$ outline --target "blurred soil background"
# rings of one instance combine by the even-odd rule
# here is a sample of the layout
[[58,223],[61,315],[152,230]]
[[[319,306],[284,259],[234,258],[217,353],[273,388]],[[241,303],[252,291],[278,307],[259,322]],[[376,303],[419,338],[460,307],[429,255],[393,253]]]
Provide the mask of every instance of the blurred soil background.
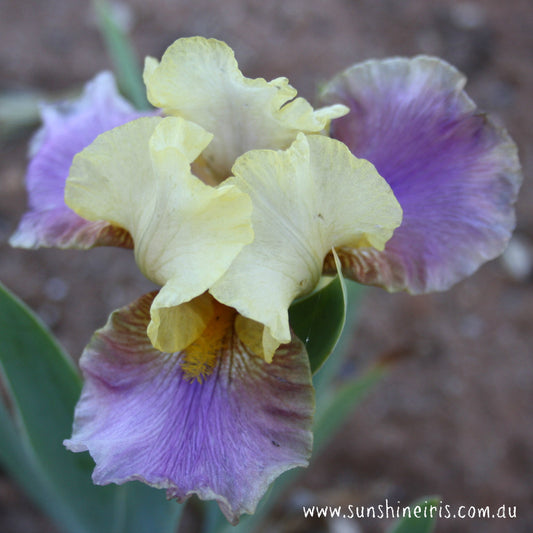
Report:
[[[473,276],[446,293],[413,297],[369,288],[360,306],[360,317],[344,372],[350,378],[382,358],[397,359],[388,376],[354,413],[327,451],[313,458],[313,462],[270,518],[267,530],[283,532],[379,533],[389,525],[385,520],[303,520],[301,505],[376,505],[388,500],[405,504],[428,494],[437,494],[449,505],[517,506],[517,520],[440,520],[438,533],[530,533],[533,529],[533,190],[528,178],[533,168],[533,4],[530,0],[438,1],[416,0],[218,0],[135,0],[117,5],[130,28],[140,61],[146,54],[158,57],[177,37],[200,35],[222,39],[232,47],[246,76],[271,78],[286,75],[302,95],[313,101],[320,84],[342,69],[361,60],[397,55],[431,54],[443,57],[468,75],[467,91],[482,109],[488,110],[504,123],[519,146],[525,179],[518,205],[517,230],[505,257],[484,266]],[[130,252],[102,248],[88,252],[46,250],[28,251],[11,249],[6,242],[26,207],[24,180],[27,144],[31,131],[8,136],[4,126],[0,155],[0,279],[42,317],[73,357],[78,357],[93,331],[104,324],[110,311],[133,300],[149,287],[138,272]],[[101,70],[111,68],[88,0],[0,0],[0,92],[39,92],[52,99],[77,89]],[[56,533],[55,528],[0,471],[0,533]]]

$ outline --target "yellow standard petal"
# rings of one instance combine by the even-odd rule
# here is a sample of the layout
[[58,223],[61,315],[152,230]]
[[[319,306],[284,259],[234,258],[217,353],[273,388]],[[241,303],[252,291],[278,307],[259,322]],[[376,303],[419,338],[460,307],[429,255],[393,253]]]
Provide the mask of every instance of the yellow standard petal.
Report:
[[[98,136],[95,142],[75,157],[66,186],[66,202],[75,211],[88,220],[104,220],[126,229],[132,235],[136,260],[142,272],[152,281],[163,286],[153,303],[151,311],[152,321],[147,329],[154,347],[167,352],[179,351],[197,337],[210,319],[210,306],[196,301],[180,309],[175,308],[205,292],[225,271],[242,248],[253,239],[250,198],[230,183],[214,187],[206,185],[192,174],[190,166],[213,137],[196,124],[176,117],[139,119]],[[177,320],[183,320],[179,332],[175,331]]]
[[312,290],[319,281],[325,256],[332,248],[349,245],[355,247],[372,246],[380,251],[401,222],[402,211],[388,184],[368,161],[356,158],[343,143],[323,136],[299,134],[296,140],[287,151],[254,150],[239,158],[233,168],[234,176],[227,181],[250,195],[254,207],[252,218],[255,240],[244,248],[221,279],[210,290],[217,300],[238,310],[249,322],[243,321],[240,327],[243,342],[256,346],[261,333],[257,323],[264,326],[262,333],[263,354],[268,361],[277,345],[290,341],[288,307],[294,299]]
[[144,77],[150,102],[155,106],[163,109],[166,114],[180,116],[198,124],[214,135],[214,139],[204,153],[205,160],[220,181],[227,177],[236,158],[251,149],[263,148],[286,149],[296,137],[298,132],[317,133],[327,128],[331,119],[344,115],[349,109],[342,105],[334,105],[315,111],[305,99],[296,97],[297,92],[284,77],[268,82],[262,78],[250,79],[243,76],[239,69],[232,50],[224,43],[218,40],[193,37],[178,40],[166,50],[160,63],[155,58],[146,58]]

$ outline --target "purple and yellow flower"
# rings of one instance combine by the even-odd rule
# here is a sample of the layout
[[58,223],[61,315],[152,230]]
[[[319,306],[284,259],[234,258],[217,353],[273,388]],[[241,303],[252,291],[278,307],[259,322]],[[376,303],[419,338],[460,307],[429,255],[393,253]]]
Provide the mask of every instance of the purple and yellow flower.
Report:
[[[43,190],[54,180],[70,207],[60,206],[72,219],[53,225],[43,216],[41,225],[52,237],[32,243],[77,246],[118,243],[97,237],[94,228],[105,228],[106,234],[119,235],[132,246],[140,271],[162,288],[113,313],[104,329],[97,331],[80,359],[86,383],[75,413],[73,436],[65,443],[72,451],[89,451],[97,464],[92,479],[101,484],[141,480],[181,500],[192,494],[217,501],[227,518],[234,524],[242,513],[252,513],[270,483],[286,469],[306,465],[312,448],[313,389],[305,345],[291,332],[287,310],[294,300],[314,290],[323,274],[334,272],[336,254],[346,275],[360,282],[414,292],[443,289],[474,271],[481,263],[501,253],[514,226],[513,204],[521,180],[516,151],[507,134],[481,115],[462,90],[463,78],[447,64],[433,58],[397,59],[354,66],[327,84],[323,97],[329,106],[315,111],[283,78],[270,81],[244,78],[230,49],[219,41],[195,38],[177,40],[159,61],[147,59],[144,74],[149,100],[165,116],[127,117],[119,124],[105,125],[93,144],[72,147],[66,135],[61,151],[75,156],[67,180],[63,161],[29,187],[34,234],[40,234],[38,187]],[[53,161],[56,146],[42,143],[34,156]],[[90,229],[91,240],[77,236],[78,225]],[[87,135],[80,121],[75,138]]]
[[[75,451],[89,450],[96,462],[95,482],[106,483],[139,479],[151,485],[166,488],[169,495],[182,499],[194,492],[204,499],[216,498],[227,517],[234,522],[242,512],[251,512],[272,480],[287,469],[306,464],[312,446],[311,424],[314,402],[306,347],[289,331],[288,308],[293,299],[312,290],[320,278],[324,258],[333,247],[371,242],[381,248],[401,219],[401,211],[388,185],[368,162],[356,159],[342,143],[319,135],[300,134],[287,150],[251,150],[236,159],[232,176],[216,186],[207,185],[191,173],[191,167],[212,137],[198,125],[178,117],[141,118],[104,134],[74,158],[66,189],[66,203],[87,220],[103,220],[128,231],[133,241],[136,261],[145,276],[162,286],[161,290],[115,313],[90,344],[80,360],[87,381],[76,411],[74,431],[66,446]],[[364,197],[363,205],[350,209],[340,207],[345,195]]]
[[138,112],[118,93],[113,76],[108,72],[102,72],[87,84],[83,94],[78,100],[56,104],[43,104],[41,111],[43,125],[33,139],[30,150],[31,159],[26,176],[28,195],[28,211],[23,217],[17,230],[10,240],[10,245],[26,248],[49,247],[72,248],[87,248],[97,245],[131,246],[128,234],[103,222],[90,223],[74,213],[64,202],[64,186],[74,155],[90,144],[100,133],[147,114]]

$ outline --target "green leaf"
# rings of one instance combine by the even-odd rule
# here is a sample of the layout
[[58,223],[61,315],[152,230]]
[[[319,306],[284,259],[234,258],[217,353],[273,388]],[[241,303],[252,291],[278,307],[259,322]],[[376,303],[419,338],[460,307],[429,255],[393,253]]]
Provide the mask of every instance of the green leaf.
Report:
[[21,445],[17,430],[13,422],[7,409],[0,400],[0,462],[16,481],[24,488],[27,495],[35,501],[37,501],[46,488],[42,481],[34,472],[33,468],[28,459],[27,455]]
[[24,132],[40,123],[39,102],[45,98],[42,93],[26,91],[20,91],[14,92],[2,91],[0,94],[0,141],[13,139]]
[[[228,526],[228,521],[222,513],[216,501],[213,500],[209,501],[200,501],[203,512],[203,521],[201,531],[201,533],[223,532]],[[238,533],[239,527],[242,527],[242,520],[246,521],[246,517],[242,517],[240,524],[237,527],[237,533]]]
[[175,531],[177,516],[181,509],[177,504],[164,502],[164,495],[149,488],[129,485],[100,487],[93,484],[90,477],[94,464],[88,454],[76,454],[66,451],[61,442],[71,434],[73,410],[81,390],[81,380],[72,363],[49,333],[31,311],[0,285],[0,377],[6,389],[10,410],[0,400],[0,458],[5,468],[42,510],[48,514],[66,533],[143,533],[148,530],[169,533]]
[[289,310],[289,317],[291,326],[296,335],[304,342],[308,353],[312,373],[316,373],[333,351],[343,330],[346,318],[346,290],[344,280],[341,274],[338,274],[331,282],[321,289],[302,299],[293,304]]
[[98,18],[100,30],[103,38],[105,42],[108,53],[112,60],[117,77],[118,85],[126,97],[140,110],[150,109],[151,107],[147,100],[145,87],[142,78],[141,70],[132,45],[125,32],[121,30],[117,23],[111,6],[105,0],[94,0],[94,7]]
[[355,408],[382,378],[385,372],[383,368],[373,368],[363,375],[341,386],[333,393],[328,397],[324,398],[324,402],[318,403],[315,418],[314,441],[314,453],[319,452],[345,421]]
[[[19,453],[9,459],[16,461],[6,463],[6,467],[43,509],[68,531],[90,531],[81,525],[78,515],[91,515],[86,518],[89,523],[98,515],[100,510],[108,507],[109,491],[102,492],[98,503],[93,509],[94,497],[86,501],[85,489],[92,490],[90,478],[91,465],[88,457],[71,455],[62,447],[62,440],[70,435],[73,408],[81,389],[80,379],[71,363],[38,320],[2,287],[0,294],[0,369],[13,407],[14,422],[10,426],[4,418],[2,428],[2,449],[7,441],[14,441],[13,428],[17,431]],[[33,485],[39,486],[39,491],[34,491]],[[4,449],[3,456],[10,451]],[[10,435],[7,440],[5,434]]]
[[172,501],[168,501],[164,490],[155,489],[137,481],[127,483],[123,486],[114,488],[124,491],[122,514],[117,516],[115,532],[128,533],[145,533],[149,532],[164,533],[175,533],[185,505]]
[[351,348],[354,341],[353,336],[357,321],[360,301],[367,288],[355,282],[348,280],[345,284],[347,297],[346,298],[347,303],[345,325],[334,351],[327,361],[313,377],[313,384],[315,388],[317,397],[321,404],[336,389],[330,385],[339,372],[347,354]]
[[403,518],[390,528],[388,533],[433,533],[435,526],[440,502],[440,498],[434,496],[421,499],[413,503],[410,507],[412,516]]

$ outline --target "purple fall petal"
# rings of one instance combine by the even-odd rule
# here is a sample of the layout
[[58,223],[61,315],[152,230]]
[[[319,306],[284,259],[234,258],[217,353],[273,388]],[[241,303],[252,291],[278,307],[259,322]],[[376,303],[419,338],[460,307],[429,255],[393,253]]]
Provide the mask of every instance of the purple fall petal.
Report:
[[96,333],[80,360],[86,381],[76,409],[73,436],[64,443],[72,451],[89,451],[97,464],[92,478],[97,484],[122,483],[131,480],[139,480],[159,488],[166,488],[168,496],[181,500],[195,493],[202,499],[216,499],[228,520],[235,524],[242,513],[252,513],[271,482],[284,471],[297,466],[305,466],[311,451],[312,441],[311,427],[314,398],[307,355],[302,343],[296,338],[277,351],[271,364],[249,353],[235,335],[233,314],[227,329],[223,329],[223,340],[217,363],[203,383],[185,378],[183,369],[184,353],[168,354],[154,350],[146,335],[150,306],[155,293],[143,297],[131,305],[112,314],[106,327]]
[[[403,222],[387,244],[384,253],[370,249],[354,250],[342,249],[338,250],[345,274],[363,283],[383,286],[390,290],[408,290],[414,293],[445,289],[473,272],[483,263],[497,256],[504,250],[515,224],[514,204],[521,181],[521,175],[516,148],[506,131],[495,126],[487,116],[479,112],[463,90],[465,78],[452,67],[439,59],[420,56],[410,60],[401,58],[366,62],[352,67],[335,78],[325,88],[323,96],[326,103],[342,103],[350,107],[351,113],[332,122],[331,136],[344,142],[357,157],[368,159],[391,186],[404,212]],[[327,271],[334,266],[332,259],[328,257],[325,267]]]
[[87,248],[98,245],[132,246],[131,239],[126,231],[103,222],[89,222],[78,216],[64,203],[64,187],[74,155],[90,144],[99,134],[146,114],[135,111],[131,105],[118,94],[113,76],[108,72],[102,72],[88,83],[82,96],[76,101],[43,105],[42,112],[43,126],[34,137],[30,150],[31,161],[26,176],[29,206],[10,242],[13,246],[28,248],[44,247],[77,248]]

